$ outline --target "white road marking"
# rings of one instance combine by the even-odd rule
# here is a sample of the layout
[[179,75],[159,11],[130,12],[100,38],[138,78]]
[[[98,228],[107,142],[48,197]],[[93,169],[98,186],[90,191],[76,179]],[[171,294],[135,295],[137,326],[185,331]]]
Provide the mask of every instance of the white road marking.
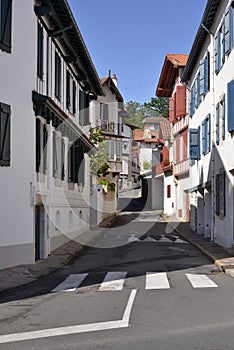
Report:
[[88,275],[88,273],[83,273],[85,274],[73,274],[69,275],[66,279],[55,288],[51,291],[54,292],[68,292],[75,291],[80,285]]
[[169,280],[168,282],[167,274],[163,272],[157,273],[151,272],[147,272],[146,275],[146,281],[145,288],[146,290],[157,289],[170,289]]
[[158,241],[149,236],[148,236],[142,241],[145,242],[156,242],[157,244]]
[[98,290],[101,291],[119,291],[123,289],[125,278],[127,274],[127,272],[108,272],[105,277],[103,281]]
[[186,275],[186,276],[190,282],[194,289],[195,288],[213,288],[218,287],[209,277],[205,275],[187,274]]
[[113,329],[128,328],[129,324],[131,312],[136,295],[137,290],[132,290],[125,309],[123,317],[121,320],[96,323],[94,323],[83,325],[79,325],[64,327],[48,329],[28,332],[0,335],[0,344],[7,343],[22,341],[52,337],[75,334],[107,330]]

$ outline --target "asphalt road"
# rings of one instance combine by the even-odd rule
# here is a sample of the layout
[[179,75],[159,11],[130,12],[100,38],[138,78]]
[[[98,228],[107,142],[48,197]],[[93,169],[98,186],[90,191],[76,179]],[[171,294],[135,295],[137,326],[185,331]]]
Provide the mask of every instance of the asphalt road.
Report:
[[[214,265],[209,262],[198,250],[185,241],[175,232],[171,232],[159,216],[159,212],[151,211],[140,211],[139,202],[135,199],[127,207],[125,212],[120,213],[116,222],[98,241],[95,247],[89,248],[73,262],[55,273],[31,284],[0,295],[0,349],[38,349],[91,350],[95,349],[154,350],[184,350],[196,349],[213,350],[233,350],[234,318],[234,307],[233,300],[234,280],[229,276],[219,273]],[[124,200],[122,194],[121,201],[123,206]]]

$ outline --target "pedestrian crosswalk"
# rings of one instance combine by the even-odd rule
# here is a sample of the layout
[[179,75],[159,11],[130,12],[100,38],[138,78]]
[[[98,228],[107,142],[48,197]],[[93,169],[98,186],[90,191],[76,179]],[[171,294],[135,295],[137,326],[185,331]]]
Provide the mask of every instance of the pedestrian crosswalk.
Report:
[[[91,288],[101,292],[110,291],[121,291],[123,290],[127,280],[129,277],[128,272],[124,271],[114,271],[112,272],[107,272],[102,280],[97,283],[91,282],[84,285],[83,284],[88,278],[91,274],[87,273],[79,274],[72,274],[68,276],[50,292],[73,292],[83,288]],[[144,289],[147,290],[157,290],[170,289],[174,287],[170,280],[170,275],[166,272],[147,272],[142,276],[145,278]],[[189,286],[195,289],[208,288],[217,288],[218,286],[208,275],[204,274],[199,274],[183,273],[184,279],[184,283]],[[131,275],[129,280],[132,280]]]

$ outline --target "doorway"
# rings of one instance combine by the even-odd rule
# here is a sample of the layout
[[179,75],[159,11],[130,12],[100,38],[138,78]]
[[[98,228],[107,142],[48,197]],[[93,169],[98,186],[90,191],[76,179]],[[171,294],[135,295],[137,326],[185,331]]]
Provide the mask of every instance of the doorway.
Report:
[[39,204],[35,206],[35,260],[40,260],[45,258],[45,210],[43,204]]

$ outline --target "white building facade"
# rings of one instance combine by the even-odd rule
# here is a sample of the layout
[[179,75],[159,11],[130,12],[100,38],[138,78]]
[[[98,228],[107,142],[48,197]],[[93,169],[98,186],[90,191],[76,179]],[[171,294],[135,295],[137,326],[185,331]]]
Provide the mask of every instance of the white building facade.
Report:
[[89,124],[89,100],[104,94],[97,74],[73,16],[66,0],[50,1],[14,1],[0,0],[2,15],[0,21],[6,25],[0,25],[0,65],[1,73],[0,96],[0,154],[1,210],[0,268],[31,262],[44,258],[59,246],[83,232],[89,227],[89,196],[90,192],[89,153],[93,146],[82,130]]
[[191,50],[188,61],[181,79],[187,84],[190,90],[190,139],[189,143],[190,151],[190,198],[191,226],[198,234],[202,234],[214,241],[226,247],[231,247],[233,243],[234,227],[234,183],[233,179],[234,169],[234,158],[232,151],[234,144],[233,136],[234,130],[234,77],[233,73],[234,59],[234,42],[233,38],[234,18],[234,1],[216,1],[208,0],[203,17]]

